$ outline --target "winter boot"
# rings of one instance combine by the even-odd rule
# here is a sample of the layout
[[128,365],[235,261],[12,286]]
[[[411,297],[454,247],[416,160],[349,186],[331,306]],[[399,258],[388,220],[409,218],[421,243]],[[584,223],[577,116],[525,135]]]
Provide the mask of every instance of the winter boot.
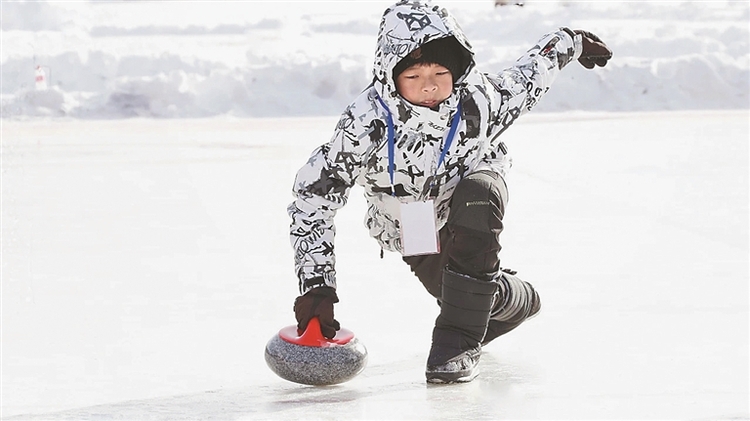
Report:
[[491,313],[486,334],[481,345],[485,345],[496,338],[507,333],[538,313],[541,307],[539,296],[536,290],[528,283],[515,276],[516,272],[508,269],[503,269],[498,278],[499,285]]
[[428,383],[443,383],[468,382],[474,379],[478,373],[477,365],[481,354],[481,343],[486,331],[493,300],[498,285],[494,282],[482,281],[452,271],[446,268],[443,272],[441,308],[440,314],[436,320],[432,338],[432,344],[426,367],[426,378]]

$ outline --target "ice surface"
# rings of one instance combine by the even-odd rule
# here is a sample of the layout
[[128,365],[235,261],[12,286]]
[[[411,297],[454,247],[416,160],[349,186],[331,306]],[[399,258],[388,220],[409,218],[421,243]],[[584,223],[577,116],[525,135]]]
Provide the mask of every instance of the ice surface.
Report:
[[574,113],[529,115],[506,133],[515,162],[509,179],[510,195],[502,262],[538,287],[544,306],[539,316],[485,348],[480,376],[471,384],[439,387],[424,384],[424,366],[437,305],[394,253],[379,259],[379,249],[362,224],[364,199],[356,188],[349,204],[337,216],[340,303],[336,305],[337,318],[366,344],[370,358],[365,372],[346,384],[321,388],[297,385],[276,377],[265,365],[262,350],[270,337],[294,320],[291,308],[296,289],[285,211],[294,174],[312,148],[328,137],[338,118],[3,122],[2,164],[3,277],[2,408],[4,419],[692,419],[747,419],[748,405],[748,112]]

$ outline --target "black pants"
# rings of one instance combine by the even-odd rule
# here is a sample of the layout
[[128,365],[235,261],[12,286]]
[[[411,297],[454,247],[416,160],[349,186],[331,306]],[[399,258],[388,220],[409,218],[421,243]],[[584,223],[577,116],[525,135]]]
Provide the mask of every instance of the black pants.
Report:
[[499,174],[487,171],[481,171],[467,176],[458,183],[451,201],[448,221],[439,233],[441,252],[437,254],[418,256],[411,256],[403,258],[431,295],[441,300],[443,270],[446,266],[453,271],[479,280],[490,281],[496,278],[500,269],[499,254],[501,248],[499,236],[503,229],[503,219],[508,198],[507,187],[503,178]]

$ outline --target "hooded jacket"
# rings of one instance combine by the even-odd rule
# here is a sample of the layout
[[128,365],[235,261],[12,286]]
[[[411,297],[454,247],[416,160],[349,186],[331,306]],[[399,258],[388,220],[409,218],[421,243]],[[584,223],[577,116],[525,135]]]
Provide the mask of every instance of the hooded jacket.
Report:
[[[549,89],[552,82],[562,68],[582,54],[581,38],[566,28],[546,35],[510,67],[496,74],[481,73],[476,69],[471,45],[456,22],[445,9],[425,1],[402,1],[385,10],[379,27],[372,82],[343,112],[330,141],[315,149],[307,162],[297,173],[293,188],[294,200],[287,209],[291,217],[290,236],[301,294],[320,286],[336,287],[334,240],[336,211],[345,205],[351,188],[355,183],[363,187],[368,206],[364,222],[371,236],[387,251],[402,251],[399,227],[399,203],[424,200],[429,194],[434,200],[438,230],[447,222],[450,201],[456,185],[463,176],[476,171],[489,170],[505,175],[510,165],[507,148],[498,138],[518,117],[531,109]],[[412,105],[397,92],[392,72],[398,62],[422,44],[445,37],[454,37],[465,50],[463,74],[453,76],[454,84],[452,94],[435,108]],[[440,167],[438,163],[453,118],[459,108],[461,113],[453,140]],[[389,171],[389,131],[393,140],[393,172]]]

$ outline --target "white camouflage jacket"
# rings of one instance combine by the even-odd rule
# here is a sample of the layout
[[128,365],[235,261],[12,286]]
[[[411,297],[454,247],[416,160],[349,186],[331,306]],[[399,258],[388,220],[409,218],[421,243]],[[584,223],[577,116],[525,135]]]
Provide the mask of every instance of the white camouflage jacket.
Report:
[[[401,251],[399,227],[399,203],[420,200],[427,196],[430,184],[438,188],[432,192],[439,228],[447,221],[450,201],[455,186],[464,175],[487,168],[505,175],[509,165],[506,147],[498,138],[518,117],[531,109],[549,89],[552,82],[562,68],[581,55],[581,37],[564,28],[544,36],[511,67],[496,74],[481,73],[475,69],[472,48],[454,19],[443,9],[428,2],[402,1],[384,11],[379,30],[372,82],[343,112],[330,141],[314,150],[308,161],[297,173],[293,188],[296,200],[289,205],[288,212],[291,217],[290,238],[294,251],[295,266],[301,294],[320,286],[336,287],[334,240],[335,233],[334,214],[346,204],[350,188],[356,183],[363,187],[368,206],[364,222],[371,236],[387,251]],[[391,71],[399,61],[420,45],[432,40],[453,35],[466,49],[468,65],[463,75],[454,75],[454,93],[435,109],[413,105],[397,94]],[[441,166],[437,166],[443,143],[460,102],[461,118],[453,141]],[[395,143],[393,187],[390,182],[388,145],[388,120],[391,113]]]

